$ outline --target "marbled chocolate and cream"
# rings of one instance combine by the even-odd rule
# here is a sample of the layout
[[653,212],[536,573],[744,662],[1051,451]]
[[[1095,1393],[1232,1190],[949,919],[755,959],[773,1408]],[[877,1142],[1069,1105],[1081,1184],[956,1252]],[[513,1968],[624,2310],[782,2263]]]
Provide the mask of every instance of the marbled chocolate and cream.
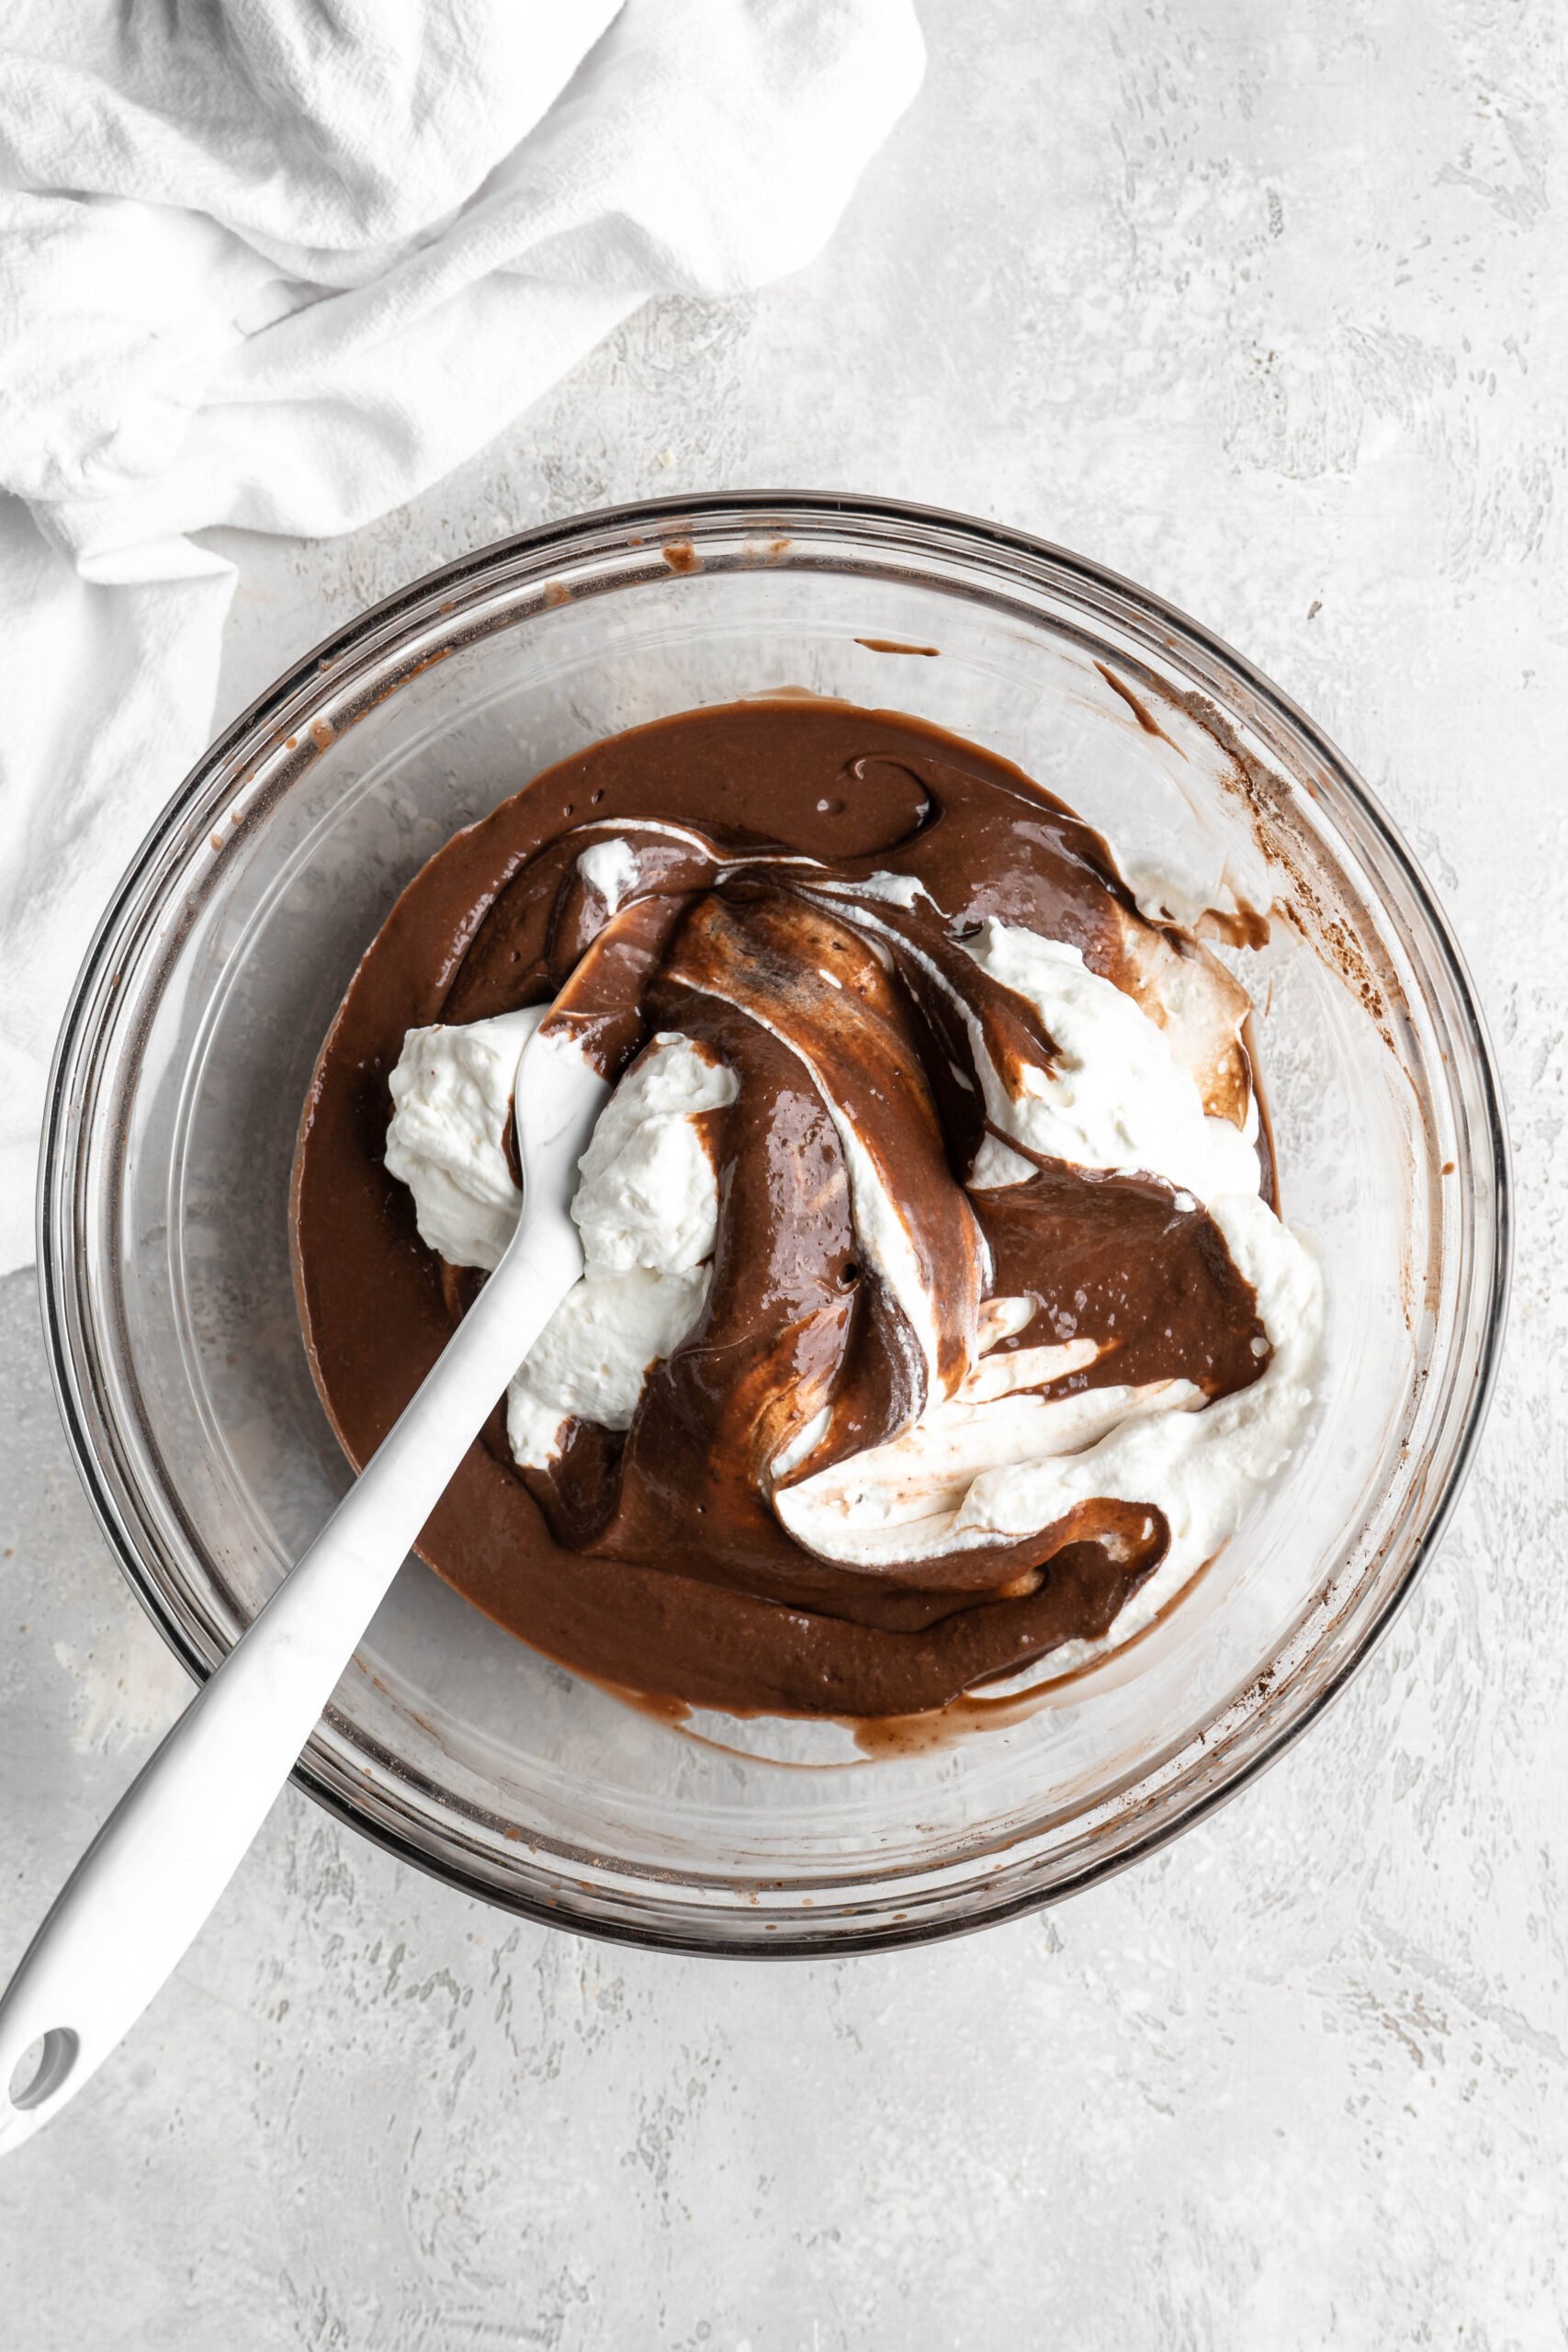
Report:
[[503,1246],[520,1206],[510,1140],[511,1074],[541,1009],[597,942],[588,1041],[615,1089],[583,1160],[575,1204],[586,1265],[424,1532],[424,1556],[481,1608],[555,1657],[627,1689],[721,1708],[879,1716],[929,1710],[1046,1656],[1064,1666],[1131,1637],[1221,1548],[1303,1430],[1322,1314],[1315,1266],[1276,1215],[1237,980],[1195,939],[1139,911],[1103,841],[1023,775],[973,745],[898,716],[796,697],[697,711],[602,742],[549,771],[447,845],[410,885],[363,961],[323,1052],[307,1108],[296,1179],[296,1269],[320,1391],[354,1460],[373,1451]]

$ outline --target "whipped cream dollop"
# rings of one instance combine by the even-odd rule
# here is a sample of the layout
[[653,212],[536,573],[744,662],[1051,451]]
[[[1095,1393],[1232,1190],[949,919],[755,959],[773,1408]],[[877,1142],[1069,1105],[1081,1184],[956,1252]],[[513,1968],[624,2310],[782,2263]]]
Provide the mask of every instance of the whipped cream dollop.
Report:
[[[655,1035],[620,1082],[594,1126],[570,1210],[583,1239],[584,1271],[530,1350],[507,1392],[508,1439],[520,1465],[544,1467],[554,1456],[573,1417],[618,1431],[629,1428],[649,1369],[684,1340],[705,1304],[717,1216],[716,1180],[700,1117],[734,1101],[737,1080],[701,1046],[680,1035]],[[411,1030],[390,1083],[395,1108],[388,1136],[386,1165],[412,1194],[420,1237],[452,1266],[492,1271],[516,1226],[522,1200],[504,1149],[518,1060],[546,1006],[471,1023]]]
[[507,1393],[508,1438],[520,1466],[543,1468],[556,1456],[573,1417],[617,1432],[629,1429],[649,1370],[685,1340],[705,1305],[717,1219],[717,1182],[701,1125],[702,1114],[722,1109],[736,1098],[735,1076],[694,1043],[678,1035],[657,1035],[625,1076],[601,1114],[584,1155],[570,1212],[582,1235],[585,1270],[529,1351]]
[[434,1025],[409,1030],[389,1085],[394,1107],[385,1146],[385,1166],[412,1194],[418,1231],[425,1245],[450,1265],[493,1272],[514,1231],[522,1198],[508,1160],[506,1138],[513,1110],[513,1085],[521,1054],[548,1009],[541,1004],[462,1025]]
[[[1087,1169],[1154,1173],[1204,1203],[1236,1192],[1257,1193],[1261,1172],[1256,1150],[1257,1109],[1250,1093],[1244,1125],[1205,1112],[1196,1078],[1179,1056],[1172,1035],[1121,989],[1088,967],[1078,948],[992,918],[963,946],[979,968],[1029,1001],[1037,1011],[1055,1049],[1048,1067],[1025,1062],[1011,1091],[983,1047],[976,1057],[990,1119],[1039,1155]],[[1002,1183],[1028,1175],[1032,1165],[988,1135],[970,1175],[973,1185]]]

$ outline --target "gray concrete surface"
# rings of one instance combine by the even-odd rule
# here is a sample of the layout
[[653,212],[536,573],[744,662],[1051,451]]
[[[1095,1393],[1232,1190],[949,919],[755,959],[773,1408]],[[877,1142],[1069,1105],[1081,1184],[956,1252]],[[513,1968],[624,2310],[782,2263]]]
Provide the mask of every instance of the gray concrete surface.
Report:
[[[231,539],[243,569],[223,684],[226,714],[330,625],[439,560],[539,517],[672,488],[766,482],[882,489],[1004,517],[1090,552],[1169,595],[1252,654],[1336,732],[1409,832],[1465,940],[1502,1055],[1518,1161],[1519,1272],[1507,1367],[1483,1456],[1449,1542],[1375,1664],[1311,1737],[1248,1794],[1152,1864],[1049,1916],[925,1953],[777,1971],[630,1955],[513,1924],[396,1866],[289,1793],[179,1978],[68,2118],[0,2171],[0,2340],[18,2352],[457,2352],[457,2347],[707,2346],[779,2352],[1055,2342],[1079,2348],[1542,2347],[1568,2335],[1567,1712],[1562,916],[1568,684],[1563,19],[1550,1],[925,0],[933,68],[919,107],[873,169],[832,251],[808,274],[729,310],[667,303],[637,319],[492,449],[406,512],[333,547]],[[179,1679],[120,1583],[75,1487],[47,1390],[28,1277],[4,1285],[0,1566],[0,1967],[180,1699]]]

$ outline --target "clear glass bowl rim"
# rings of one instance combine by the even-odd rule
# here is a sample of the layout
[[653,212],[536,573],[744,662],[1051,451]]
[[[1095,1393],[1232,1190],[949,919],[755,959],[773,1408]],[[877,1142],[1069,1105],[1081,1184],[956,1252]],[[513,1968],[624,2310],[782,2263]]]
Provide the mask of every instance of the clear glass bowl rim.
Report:
[[1482,1114],[1472,1144],[1485,1150],[1487,1184],[1464,1186],[1476,1248],[1458,1336],[1472,1360],[1470,1394],[1417,1534],[1354,1642],[1291,1713],[1271,1722],[1258,1709],[1222,1770],[1170,1805],[1152,1791],[1142,1827],[1065,1872],[1030,1867],[1021,1883],[1008,1871],[948,1905],[861,1917],[823,1905],[787,1937],[713,1931],[698,1910],[682,1918],[659,1901],[639,1915],[570,1908],[494,1882],[370,1814],[303,1756],[292,1777],[308,1794],[363,1836],[462,1891],[549,1925],[638,1946],[722,1957],[808,1958],[924,1943],[1008,1919],[1065,1898],[1151,1854],[1238,1792],[1306,1732],[1366,1662],[1405,1602],[1443,1534],[1474,1456],[1495,1386],[1507,1309],[1512,1227],[1508,1143],[1493,1053],[1467,968],[1447,920],[1394,826],[1345,755],[1288,695],[1230,646],[1170,603],[1104,566],[1052,542],[985,519],[905,501],[837,492],[762,491],[690,493],[590,511],[506,537],[423,575],[319,642],[274,682],[209,745],[156,818],[99,921],[62,1023],[49,1086],[38,1182],[38,1238],[49,1372],[74,1464],[95,1515],[130,1586],[174,1653],[199,1682],[211,1668],[174,1619],[116,1501],[93,1423],[102,1417],[102,1386],[73,1351],[70,1297],[84,1275],[75,1208],[85,1123],[72,1114],[117,984],[109,968],[164,894],[186,826],[209,829],[202,804],[218,797],[298,718],[300,699],[347,662],[384,653],[445,610],[457,642],[465,601],[586,554],[626,556],[705,533],[829,530],[886,563],[895,548],[938,559],[955,550],[995,561],[1092,612],[1102,598],[1244,695],[1307,744],[1413,902],[1426,933],[1421,954],[1448,990]]

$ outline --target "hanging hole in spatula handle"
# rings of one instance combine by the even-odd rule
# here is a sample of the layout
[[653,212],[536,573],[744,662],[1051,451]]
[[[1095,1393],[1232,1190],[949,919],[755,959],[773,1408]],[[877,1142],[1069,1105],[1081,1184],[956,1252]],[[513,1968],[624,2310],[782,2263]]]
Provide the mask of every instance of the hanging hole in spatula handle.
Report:
[[56,2027],[35,2038],[13,2066],[7,2093],[11,2107],[25,2112],[35,2110],[63,2087],[80,2051],[80,2039],[71,2028]]
[[19,2144],[45,2123],[51,2109],[68,2096],[82,2051],[81,2036],[71,2027],[55,2026],[35,2033],[14,2055],[11,2035],[0,2036],[0,2153]]

